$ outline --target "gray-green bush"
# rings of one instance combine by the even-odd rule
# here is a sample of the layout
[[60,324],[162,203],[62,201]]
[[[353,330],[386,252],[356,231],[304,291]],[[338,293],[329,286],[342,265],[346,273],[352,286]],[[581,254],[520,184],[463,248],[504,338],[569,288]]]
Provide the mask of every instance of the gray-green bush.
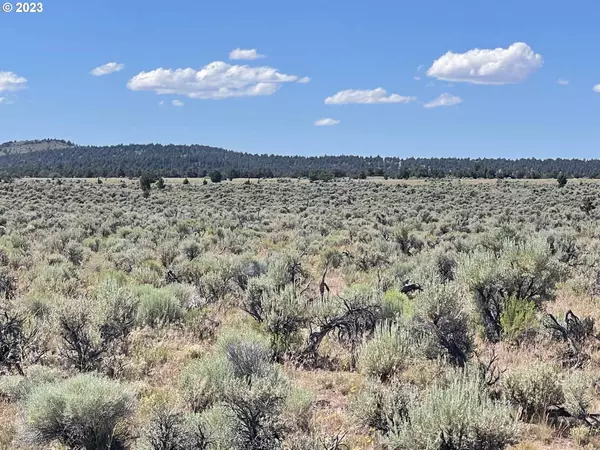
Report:
[[414,402],[409,406],[406,420],[396,420],[389,434],[388,442],[392,448],[408,448],[416,450],[437,450],[441,449],[462,450],[486,450],[503,449],[516,441],[516,422],[512,408],[508,404],[490,399],[478,376],[458,373],[446,383],[441,383],[430,387]]
[[467,285],[472,294],[475,307],[478,312],[485,336],[489,341],[498,342],[502,335],[501,318],[509,298],[514,298],[525,301],[532,301],[538,308],[543,302],[553,298],[556,283],[561,279],[564,270],[554,257],[546,241],[540,238],[532,238],[522,243],[508,240],[502,242],[500,248],[496,251],[484,249],[478,250],[461,258],[460,279]]
[[56,383],[44,383],[37,386],[25,398],[21,437],[26,443],[36,446],[44,446],[56,441],[70,449],[100,450],[105,449],[123,449],[128,439],[126,420],[135,412],[136,398],[132,390],[119,382],[86,373]]
[[522,418],[527,421],[543,419],[549,406],[562,404],[564,397],[557,370],[548,364],[536,363],[521,368],[505,375],[502,386],[506,399],[519,408]]

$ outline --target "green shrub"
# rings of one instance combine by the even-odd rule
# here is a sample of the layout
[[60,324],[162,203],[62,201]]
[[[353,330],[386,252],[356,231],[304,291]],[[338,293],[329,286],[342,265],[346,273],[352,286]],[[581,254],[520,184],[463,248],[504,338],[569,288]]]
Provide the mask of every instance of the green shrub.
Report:
[[27,396],[29,392],[39,385],[46,383],[50,383],[58,381],[61,377],[60,372],[54,369],[43,366],[30,366],[25,376],[21,375],[10,375],[0,377],[0,396],[13,401],[21,400]]
[[586,374],[579,372],[574,372],[565,378],[562,387],[564,398],[563,407],[574,417],[580,419],[584,419],[590,412],[594,398],[591,390],[593,378]]
[[284,407],[285,411],[286,421],[290,427],[305,432],[309,431],[313,415],[314,401],[314,395],[312,392],[305,389],[296,388],[292,387],[287,398],[286,398]]
[[564,398],[557,372],[553,367],[542,363],[531,364],[507,374],[503,381],[502,386],[506,399],[516,406],[520,408],[521,416],[524,420],[530,421],[535,420],[541,420],[544,416],[548,407],[552,405],[559,405],[563,402]]
[[183,316],[183,311],[179,302],[172,288],[168,287],[162,288],[155,288],[151,286],[140,286],[134,291],[139,301],[137,320],[141,325],[145,325],[153,327],[160,327],[180,320]]
[[308,276],[308,272],[302,265],[301,256],[294,252],[285,252],[276,256],[269,265],[267,274],[272,283],[274,289],[279,290],[283,289],[286,285],[290,284],[294,286],[302,286]]
[[592,432],[589,426],[580,425],[570,429],[569,434],[572,439],[576,445],[580,448],[587,448],[586,446],[589,444],[592,436]]
[[16,372],[23,375],[23,369],[27,363],[37,363],[45,354],[48,350],[47,328],[45,323],[41,323],[36,319],[28,314],[17,311],[10,307],[0,309],[0,373],[11,373]]
[[525,242],[503,241],[501,247],[496,250],[478,250],[462,258],[459,268],[459,277],[472,293],[476,310],[479,314],[486,338],[491,341],[496,342],[500,340],[502,333],[501,317],[505,309],[507,301],[512,297],[527,301],[532,301],[538,308],[543,302],[553,298],[556,285],[563,275],[563,268],[553,255],[546,241],[540,238],[529,240]]
[[207,426],[201,415],[193,414],[186,414],[176,409],[171,405],[161,402],[153,407],[151,419],[145,431],[144,436],[149,448],[153,450],[203,450],[208,449],[210,445],[207,434]]
[[219,404],[210,408],[202,413],[201,417],[206,425],[207,429],[208,438],[214,448],[219,449],[244,450],[241,444],[237,430],[239,423],[231,410],[223,404]]
[[383,381],[390,379],[393,375],[402,371],[410,363],[410,359],[413,354],[414,341],[412,340],[407,331],[396,324],[388,322],[384,322],[376,327],[373,338],[362,345],[359,350],[358,365],[360,371],[365,375],[376,377]]
[[34,296],[29,298],[25,298],[24,306],[28,313],[37,319],[43,320],[48,318],[51,316],[52,306],[52,301],[44,297],[38,296]]
[[447,282],[454,281],[455,277],[455,272],[457,263],[455,259],[455,255],[445,252],[440,253],[435,256],[435,264],[438,274],[443,282]]
[[186,331],[194,335],[198,340],[204,340],[212,338],[216,330],[219,325],[218,321],[212,318],[212,315],[209,310],[202,308],[193,308],[185,311],[183,319]]
[[84,256],[84,249],[82,245],[76,242],[69,242],[65,248],[64,251],[65,256],[73,265],[78,266],[83,262]]
[[[195,241],[190,241],[183,242],[182,248],[183,252],[187,259],[191,261],[200,256],[201,252],[201,246]],[[171,262],[175,259],[172,257]]]
[[115,278],[108,278],[99,284],[96,294],[96,299],[99,304],[100,313],[99,326],[101,337],[105,341],[106,347],[114,347],[122,344],[134,327],[139,304],[138,300],[131,291]]
[[100,250],[101,240],[97,237],[89,237],[83,240],[83,245],[91,250],[92,252],[96,253]]
[[206,409],[215,403],[220,397],[222,390],[222,384],[225,378],[229,376],[231,368],[225,358],[213,355],[208,355],[199,360],[194,360],[187,364],[182,371],[179,377],[179,390],[184,400],[190,409],[195,412],[200,412]]
[[65,263],[61,263],[53,265],[46,266],[37,272],[37,276],[32,283],[32,291],[41,295],[49,295],[56,294],[68,296],[72,296],[76,294],[79,287],[79,281],[73,265]]
[[201,260],[201,280],[197,284],[197,288],[200,294],[206,302],[211,303],[221,302],[225,301],[228,295],[235,291],[235,287],[233,282],[235,275],[235,266],[233,260],[229,258],[224,258],[206,257]]
[[350,365],[353,369],[357,362],[359,347],[366,337],[372,336],[380,320],[381,300],[380,293],[372,287],[367,285],[352,285],[339,296],[322,301],[311,302],[308,314],[310,318],[310,328],[311,332],[302,351],[302,359],[309,364],[315,364],[319,358],[318,351],[321,344],[328,335],[336,335],[338,341],[350,351]]
[[244,379],[249,379],[253,377],[260,377],[266,374],[270,369],[271,353],[268,348],[259,342],[253,342],[242,341],[238,342],[232,342],[226,345],[225,353],[228,360],[234,377]]
[[80,371],[92,371],[100,369],[105,346],[98,326],[99,314],[88,298],[83,299],[73,299],[63,300],[62,304],[58,307],[56,313],[60,343],[59,350],[61,355],[71,365]]
[[307,299],[300,295],[294,287],[289,285],[280,290],[274,289],[273,284],[265,277],[251,278],[248,283],[246,294],[241,305],[242,309],[259,322],[270,338],[270,345],[276,360],[281,361],[287,355],[297,352],[302,342],[301,329],[307,319]]
[[407,295],[400,292],[395,288],[387,291],[382,298],[382,317],[385,319],[393,320],[399,317],[411,317],[413,314],[413,306],[412,302]]
[[184,417],[184,423],[183,423],[185,435],[183,450],[204,450],[212,447],[211,441],[208,433],[209,433],[208,425],[204,415],[194,414],[186,414]]
[[269,373],[259,377],[253,377],[248,380],[230,378],[226,380],[223,389],[223,402],[233,414],[235,418],[238,448],[251,450],[272,449],[282,448],[285,429],[282,414],[289,392],[288,382],[278,369],[273,368]]
[[409,406],[407,420],[395,420],[388,439],[391,448],[404,448],[414,450],[433,450],[446,449],[469,450],[500,450],[515,442],[516,434],[516,424],[511,407],[504,403],[491,400],[478,377],[465,373],[458,373],[446,383],[439,383],[428,388],[419,399]]
[[117,357],[128,353],[128,337],[134,327],[138,303],[136,298],[116,280],[110,277],[102,282],[96,287],[93,297],[87,297],[75,299],[63,299],[55,311],[56,321],[60,338],[59,352],[73,366],[78,370],[83,371],[101,370],[113,375]]
[[10,300],[14,298],[16,294],[17,287],[16,278],[10,270],[6,267],[0,267],[0,298],[4,298],[4,300]]
[[500,317],[500,322],[502,327],[503,337],[508,340],[514,342],[519,342],[529,333],[536,329],[538,325],[535,305],[533,301],[529,301],[521,300],[515,297],[510,297],[507,301],[504,309]]
[[220,171],[216,170],[214,171],[212,171],[209,175],[211,182],[216,183],[218,183],[222,181],[223,177],[222,173]]
[[67,448],[92,450],[117,449],[124,448],[127,437],[125,422],[135,411],[135,396],[130,389],[118,382],[90,374],[76,376],[61,382],[39,385],[30,392],[25,401],[22,437],[29,445],[44,446],[57,441]]
[[169,268],[177,258],[178,252],[176,244],[174,241],[165,241],[157,248],[158,257],[161,263],[164,268]]
[[[306,418],[309,413],[309,401],[300,395],[291,395],[289,382],[277,366],[271,365],[268,345],[260,334],[247,330],[231,330],[220,335],[214,352],[201,360],[190,363],[183,371],[180,378],[180,390],[187,404],[196,412],[205,411],[210,417],[215,410],[220,411],[218,420],[214,418],[207,420],[210,435],[217,435],[217,444],[224,448],[255,449],[265,449],[278,448],[282,445],[286,427],[283,413],[289,408],[289,413],[294,412]],[[222,428],[226,426],[232,428],[227,432]]]
[[443,358],[454,364],[461,366],[465,365],[473,348],[473,341],[468,325],[468,319],[464,306],[465,302],[463,293],[456,283],[444,282],[436,276],[433,280],[429,280],[424,285],[424,292],[417,297],[413,326],[421,337],[420,345],[427,357],[431,359]]
[[416,400],[418,393],[416,388],[406,383],[399,382],[394,380],[390,383],[384,384],[376,380],[368,379],[358,392],[351,399],[349,405],[349,411],[356,418],[360,424],[379,431],[383,433],[387,433],[393,425],[395,420],[405,421],[408,416],[408,407]]

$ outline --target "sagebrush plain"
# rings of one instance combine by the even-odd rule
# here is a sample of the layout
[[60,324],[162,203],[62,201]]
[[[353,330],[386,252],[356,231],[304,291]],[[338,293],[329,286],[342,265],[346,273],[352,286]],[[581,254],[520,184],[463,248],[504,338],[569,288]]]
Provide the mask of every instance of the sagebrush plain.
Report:
[[596,208],[600,184],[586,180],[571,180],[561,188],[555,180],[467,182],[463,180],[423,180],[392,183],[354,180],[312,183],[290,179],[216,183],[170,179],[144,193],[136,179],[19,179],[0,185],[0,448],[131,449],[397,449],[436,450],[600,448],[599,421],[600,342],[595,324],[600,318],[600,230]]

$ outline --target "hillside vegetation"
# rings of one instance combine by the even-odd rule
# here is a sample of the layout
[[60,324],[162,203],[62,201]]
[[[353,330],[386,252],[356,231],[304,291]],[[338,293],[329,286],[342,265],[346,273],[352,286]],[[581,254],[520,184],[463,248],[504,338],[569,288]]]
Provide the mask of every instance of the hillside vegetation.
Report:
[[[213,147],[198,145],[178,145],[138,144],[94,147],[72,146],[70,142],[52,140],[48,141],[26,141],[29,143],[9,143],[0,148],[0,172],[5,176],[22,177],[137,177],[146,173],[164,177],[203,177],[214,171],[220,171],[225,178],[240,178],[307,177],[324,180],[343,177],[363,178],[369,176],[384,176],[392,178],[437,178],[450,177],[493,178],[555,178],[561,173],[568,177],[600,178],[600,160],[550,159],[543,160],[531,159],[510,160],[501,158],[490,159],[432,158],[365,157],[348,155],[309,157],[242,153]],[[403,153],[410,153],[405,149],[398,149]]]
[[600,184],[573,180],[563,186],[512,181],[466,184],[459,180],[391,185],[353,181],[310,183],[295,180],[246,183],[193,183],[135,180],[112,182],[56,179],[22,180],[0,184],[0,449],[297,449],[513,450],[600,448],[598,433],[600,346],[596,324],[600,316],[600,248],[596,206]]
[[0,155],[18,155],[33,152],[39,152],[49,150],[59,150],[74,147],[74,144],[68,141],[53,139],[45,139],[43,140],[10,141],[0,144]]

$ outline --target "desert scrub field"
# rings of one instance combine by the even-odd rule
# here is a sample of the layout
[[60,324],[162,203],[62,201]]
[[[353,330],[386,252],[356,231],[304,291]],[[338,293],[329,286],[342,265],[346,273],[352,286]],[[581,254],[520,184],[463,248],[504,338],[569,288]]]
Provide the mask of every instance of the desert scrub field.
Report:
[[0,186],[0,448],[193,450],[198,449],[360,449],[459,450],[600,448],[599,343],[595,321],[600,318],[600,234],[595,206],[600,184],[573,180],[561,189],[556,183],[431,181],[391,185],[356,181],[312,183],[293,180],[183,184],[183,180],[166,180],[166,187],[144,194],[135,180],[126,181],[64,180],[18,180]]

